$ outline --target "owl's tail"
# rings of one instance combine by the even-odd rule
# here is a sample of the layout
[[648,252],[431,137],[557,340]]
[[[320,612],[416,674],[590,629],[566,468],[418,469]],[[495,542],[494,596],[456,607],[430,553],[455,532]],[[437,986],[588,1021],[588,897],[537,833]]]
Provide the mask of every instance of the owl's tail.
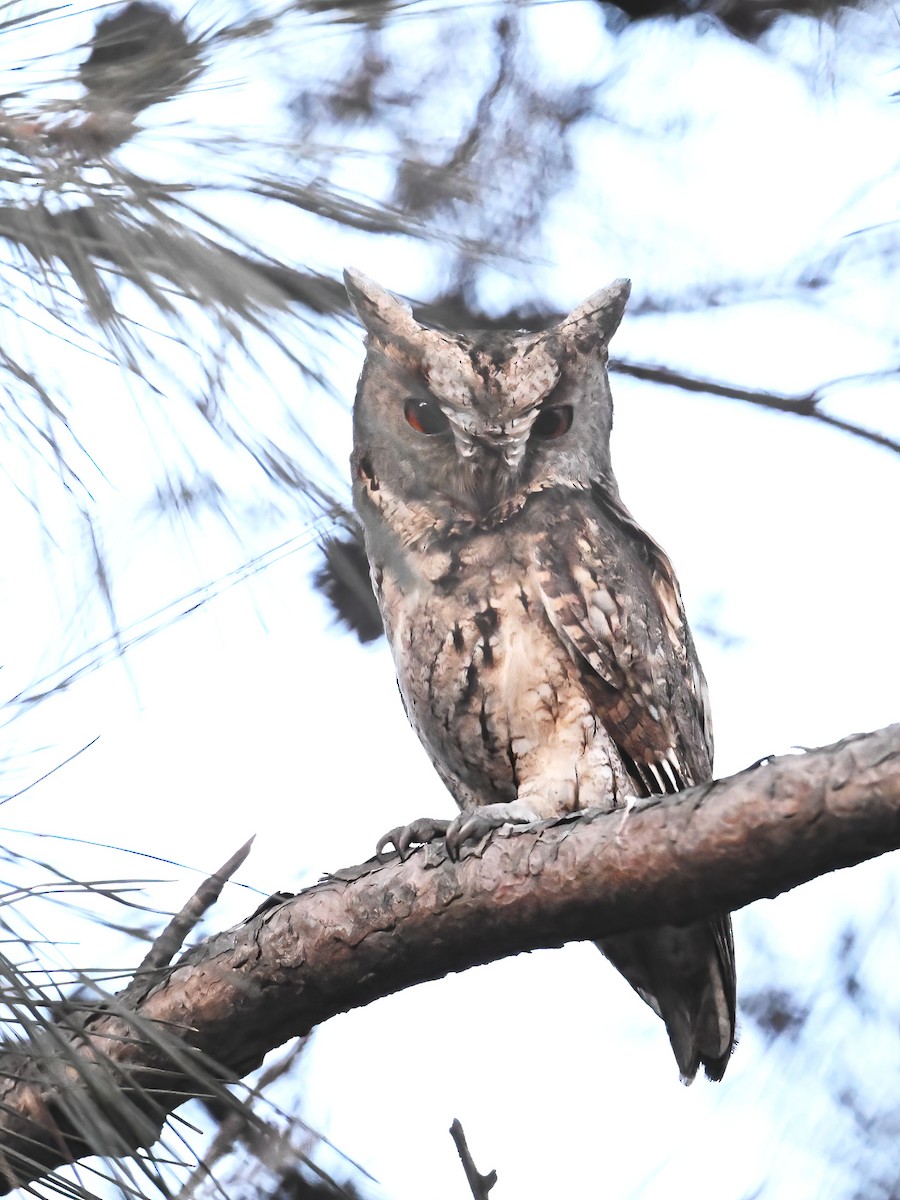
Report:
[[709,1080],[720,1080],[725,1072],[735,1042],[735,976],[733,942],[730,917],[723,917],[686,926],[664,926],[607,937],[595,944],[665,1023],[683,1083],[691,1084],[701,1063]]

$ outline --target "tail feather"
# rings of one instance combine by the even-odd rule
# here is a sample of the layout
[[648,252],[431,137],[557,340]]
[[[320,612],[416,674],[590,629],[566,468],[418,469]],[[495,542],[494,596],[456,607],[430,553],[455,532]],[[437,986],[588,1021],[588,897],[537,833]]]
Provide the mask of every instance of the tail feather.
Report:
[[730,1058],[735,1040],[735,977],[733,943],[729,916],[685,926],[664,926],[616,935],[595,944],[665,1023],[683,1083],[691,1083],[702,1065],[709,1080],[721,1080]]

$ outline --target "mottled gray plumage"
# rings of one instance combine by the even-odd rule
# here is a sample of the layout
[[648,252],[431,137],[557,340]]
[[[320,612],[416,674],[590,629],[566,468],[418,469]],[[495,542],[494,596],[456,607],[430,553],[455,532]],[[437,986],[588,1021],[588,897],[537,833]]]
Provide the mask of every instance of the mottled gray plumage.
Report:
[[[711,777],[712,741],[706,690],[671,565],[661,548],[637,525],[620,500],[609,457],[612,404],[606,372],[608,345],[624,311],[630,285],[621,279],[593,296],[546,333],[448,333],[422,327],[400,300],[357,272],[345,273],[348,292],[368,332],[367,356],[355,403],[353,468],[355,504],[363,525],[372,575],[407,714],[461,811],[445,831],[449,851],[505,822],[523,822],[650,794],[671,793]],[[735,981],[730,919],[725,917],[685,927],[664,926],[602,940],[600,948],[665,1022],[683,1079],[690,1082],[702,1062],[710,1078],[722,1077],[734,1043]],[[446,823],[424,821],[387,836],[395,842],[426,837]]]

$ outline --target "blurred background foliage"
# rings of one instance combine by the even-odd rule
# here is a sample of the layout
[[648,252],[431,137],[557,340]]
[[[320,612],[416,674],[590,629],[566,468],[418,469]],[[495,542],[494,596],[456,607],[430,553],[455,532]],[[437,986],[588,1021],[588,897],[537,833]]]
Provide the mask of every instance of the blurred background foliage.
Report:
[[[312,0],[272,7],[204,0],[182,10],[135,0],[123,6],[4,6],[0,18],[6,60],[0,102],[0,263],[3,501],[16,585],[4,669],[5,793],[12,800],[68,761],[52,732],[17,734],[17,721],[260,571],[316,543],[322,550],[311,580],[363,643],[379,636],[331,414],[346,425],[354,370],[340,356],[358,341],[339,280],[342,263],[366,258],[374,241],[417,295],[419,316],[440,325],[540,327],[571,302],[547,265],[604,243],[652,277],[631,308],[636,317],[713,312],[773,299],[846,314],[884,339],[885,355],[843,378],[823,370],[807,380],[768,378],[750,354],[724,376],[718,354],[665,361],[622,355],[612,369],[652,384],[770,410],[772,422],[800,418],[898,454],[897,166],[890,152],[852,187],[895,199],[850,238],[813,210],[808,242],[777,244],[754,265],[699,253],[689,283],[666,212],[670,197],[639,177],[617,196],[624,145],[667,159],[720,102],[714,90],[689,106],[665,103],[668,74],[699,50],[757,65],[757,86],[815,95],[847,86],[891,102],[898,91],[896,14],[890,7],[735,0],[606,4],[554,5]],[[743,1016],[828,1103],[830,1153],[858,1180],[844,1195],[899,1197],[894,1069],[864,1067],[875,1025],[896,1029],[896,1003],[879,996],[871,930],[849,924],[834,947],[827,1013],[803,985],[763,987],[765,945],[747,953]],[[133,1165],[49,1181],[51,1191],[290,1196],[366,1194],[366,1176],[303,1124],[298,1103],[277,1105],[262,1089],[297,1068],[297,1047],[231,1103],[209,1101],[194,1130],[175,1118],[165,1145]],[[25,833],[6,848],[4,990],[8,1036],[31,1040],[65,1004],[88,1008],[125,978],[123,966],[89,967],[65,948],[90,920],[150,941],[161,920],[144,902],[144,879],[82,879],[47,860]],[[171,539],[183,546],[220,538],[247,549],[240,564],[183,584],[153,567]],[[859,1020],[860,1059],[817,1073],[807,1047],[847,1020]],[[136,585],[120,578],[121,550],[150,531],[160,544]],[[16,621],[26,613],[49,631],[38,653],[18,642]],[[577,44],[579,22],[602,30],[602,54],[585,61]],[[726,649],[737,638],[710,609],[696,622]],[[649,119],[627,89],[655,79],[660,99]],[[689,151],[684,152],[684,189],[701,225],[710,197],[691,193]],[[754,237],[744,215],[729,228],[733,243]],[[626,228],[621,211],[646,209],[645,227]],[[53,901],[52,933],[44,933],[46,902]]]

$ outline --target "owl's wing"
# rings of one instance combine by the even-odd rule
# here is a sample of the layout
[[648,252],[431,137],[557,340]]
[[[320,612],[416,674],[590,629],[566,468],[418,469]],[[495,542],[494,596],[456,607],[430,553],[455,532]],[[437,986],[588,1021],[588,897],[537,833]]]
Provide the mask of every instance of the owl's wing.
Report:
[[678,584],[668,557],[651,537],[638,526],[613,489],[601,481],[577,501],[581,519],[573,521],[571,505],[554,520],[535,548],[537,581],[548,618],[575,661],[583,666],[583,681],[640,794],[671,793],[711,777],[713,745],[707,691],[683,609]]
[[[707,690],[686,621],[676,577],[665,553],[634,521],[613,487],[600,480],[579,502],[579,518],[573,522],[571,504],[548,522],[547,537],[536,544],[538,582],[546,614],[574,660],[582,666],[582,680],[640,795],[670,793],[711,778],[713,749]],[[721,1079],[733,1048],[735,1025],[735,973],[733,939],[729,916],[724,915],[683,927],[663,926],[616,935],[597,944],[665,1022],[684,1082],[690,1082],[702,1062],[709,1078]]]

